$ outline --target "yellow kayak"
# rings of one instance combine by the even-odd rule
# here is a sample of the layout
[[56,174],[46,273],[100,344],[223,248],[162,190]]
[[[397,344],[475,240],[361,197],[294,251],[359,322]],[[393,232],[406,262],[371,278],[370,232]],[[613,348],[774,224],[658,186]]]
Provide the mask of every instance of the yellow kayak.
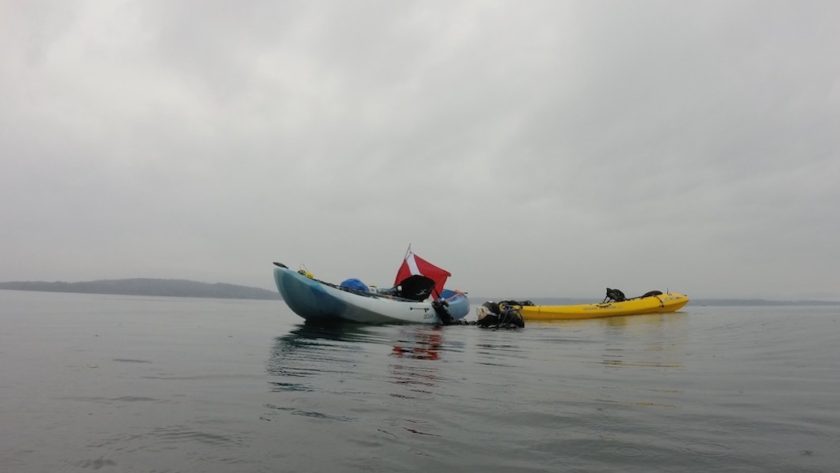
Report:
[[687,304],[689,300],[685,294],[674,292],[668,292],[662,294],[625,300],[620,302],[608,302],[591,304],[542,306],[524,306],[518,307],[524,319],[532,321],[583,319],[646,314],[675,312]]

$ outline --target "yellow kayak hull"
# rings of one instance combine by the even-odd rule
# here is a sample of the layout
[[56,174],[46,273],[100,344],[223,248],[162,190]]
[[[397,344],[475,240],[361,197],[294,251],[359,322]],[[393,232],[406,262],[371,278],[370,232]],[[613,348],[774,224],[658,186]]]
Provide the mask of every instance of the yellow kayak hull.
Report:
[[620,302],[611,302],[591,304],[565,305],[523,306],[520,310],[523,317],[530,321],[565,320],[571,320],[634,315],[675,312],[685,306],[689,301],[688,297],[684,294],[673,292],[669,292],[659,295],[632,299]]

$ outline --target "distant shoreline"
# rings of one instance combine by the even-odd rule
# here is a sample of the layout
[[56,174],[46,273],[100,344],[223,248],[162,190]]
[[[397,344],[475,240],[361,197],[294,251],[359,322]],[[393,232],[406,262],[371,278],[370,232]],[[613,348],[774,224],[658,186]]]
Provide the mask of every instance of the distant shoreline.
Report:
[[840,306],[840,301],[806,300],[786,300],[778,301],[759,299],[699,299],[690,302],[691,305],[700,306]]
[[128,295],[235,299],[278,300],[282,299],[279,293],[259,288],[222,283],[205,283],[189,280],[171,279],[134,278],[132,279],[106,280],[75,282],[16,281],[0,283],[0,289],[26,291],[94,294],[115,295]]
[[[696,306],[795,306],[840,306],[840,301],[810,300],[771,300],[755,298],[747,298],[743,299],[731,298],[715,298],[691,299],[687,307]],[[537,298],[528,299],[537,305],[561,305],[590,304],[600,302],[600,300],[580,298]],[[480,299],[481,302],[488,300],[503,300],[498,298],[489,298],[485,299]]]
[[[283,300],[278,292],[260,288],[223,283],[207,283],[178,279],[133,278],[132,279],[102,280],[79,282],[16,281],[0,283],[0,289],[25,291],[117,295],[128,295],[236,299],[263,300]],[[691,299],[690,306],[840,306],[840,301],[810,300],[770,300],[754,298],[738,299],[734,298]],[[577,298],[543,298],[530,298],[535,304],[550,305],[563,305],[599,302],[593,299]],[[471,303],[478,304],[490,300],[501,300],[497,298],[479,298],[471,297]]]

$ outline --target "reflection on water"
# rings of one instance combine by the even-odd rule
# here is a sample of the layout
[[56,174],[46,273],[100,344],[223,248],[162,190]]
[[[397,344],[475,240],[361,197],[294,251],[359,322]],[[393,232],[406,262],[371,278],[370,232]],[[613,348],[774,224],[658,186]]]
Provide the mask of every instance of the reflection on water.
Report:
[[683,348],[680,343],[684,335],[680,333],[686,329],[684,314],[676,313],[674,314],[656,314],[626,317],[616,317],[604,319],[606,342],[604,346],[601,363],[606,366],[624,368],[632,367],[651,368],[681,368]]
[[564,336],[553,335],[549,339],[554,342],[569,343],[598,343],[601,347],[599,361],[590,361],[612,368],[645,367],[654,368],[678,368],[683,367],[684,345],[687,341],[689,327],[686,314],[682,313],[656,314],[584,320],[539,321],[539,323],[529,324],[528,328],[552,332],[560,331]]
[[[287,334],[277,338],[267,365],[267,372],[275,377],[270,382],[276,391],[292,391],[311,392],[317,390],[335,391],[337,384],[348,385],[346,377],[355,378],[369,371],[371,379],[384,372],[371,369],[370,365],[359,366],[360,362],[366,362],[372,355],[379,359],[386,354],[388,360],[385,381],[406,388],[389,394],[394,397],[411,398],[418,394],[430,394],[429,390],[438,380],[435,363],[427,363],[440,361],[445,351],[442,327],[428,326],[407,326],[385,327],[346,324],[322,326],[303,324],[293,329]],[[459,351],[456,346],[453,351]]]
[[417,402],[434,401],[444,380],[439,373],[440,365],[447,357],[447,353],[463,353],[463,343],[453,343],[451,349],[446,349],[443,328],[428,326],[367,326],[355,324],[325,326],[299,325],[286,335],[276,338],[267,365],[268,381],[279,397],[264,406],[270,410],[264,416],[267,420],[284,415],[303,416],[318,422],[333,421],[372,424],[372,430],[393,440],[401,437],[397,432],[434,437],[438,428],[427,421],[428,409],[417,409]]
[[369,327],[356,324],[329,325],[325,326],[303,324],[291,330],[287,335],[276,338],[267,366],[268,373],[279,378],[270,381],[276,391],[312,391],[311,379],[304,379],[323,375],[340,376],[346,375],[353,372],[352,358],[343,352],[358,352],[363,350],[362,342],[376,338]]
[[442,327],[434,326],[436,327],[412,327],[401,331],[399,339],[393,344],[392,355],[398,358],[409,358],[427,360],[438,360],[440,357],[440,351],[443,339],[442,332]]
[[388,381],[395,385],[389,396],[406,399],[416,399],[420,397],[428,397],[434,395],[434,389],[440,382],[438,362],[441,358],[441,352],[443,344],[443,327],[411,326],[405,326],[398,331],[396,339],[392,344],[390,356]]
[[374,335],[372,332],[376,327],[357,324],[351,324],[333,324],[327,325],[305,324],[301,324],[291,330],[285,335],[277,338],[280,346],[294,349],[311,345],[319,345],[318,341],[358,342],[365,341]]

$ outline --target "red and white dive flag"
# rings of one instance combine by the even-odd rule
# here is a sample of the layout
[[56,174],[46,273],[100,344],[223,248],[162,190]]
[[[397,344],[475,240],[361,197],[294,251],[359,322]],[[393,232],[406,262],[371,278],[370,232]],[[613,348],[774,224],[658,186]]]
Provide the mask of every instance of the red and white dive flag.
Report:
[[434,281],[434,298],[439,299],[442,292],[446,281],[451,274],[447,270],[440,268],[417,256],[409,250],[396,276],[394,286],[398,286],[406,279],[415,275],[422,275]]

